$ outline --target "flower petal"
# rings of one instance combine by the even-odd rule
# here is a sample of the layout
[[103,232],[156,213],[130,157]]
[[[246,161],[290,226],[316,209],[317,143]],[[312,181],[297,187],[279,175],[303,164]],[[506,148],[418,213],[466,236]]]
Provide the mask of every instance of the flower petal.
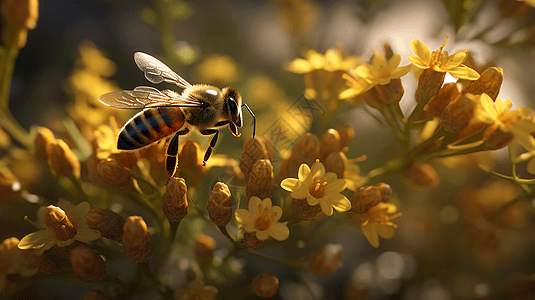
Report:
[[344,195],[340,194],[328,194],[323,198],[327,201],[339,212],[343,212],[347,211],[352,208],[351,207],[351,203]]
[[99,231],[90,229],[91,228],[87,227],[86,228],[79,230],[78,230],[76,236],[75,234],[75,239],[86,243],[90,241],[92,241],[98,239],[101,235]]
[[301,165],[298,171],[298,177],[299,181],[305,182],[305,180],[308,176],[310,172],[310,167],[306,164],[301,164]]
[[[430,49],[422,42],[416,39],[411,41],[411,48],[418,58],[428,66],[429,66],[430,55],[431,53]],[[409,59],[411,58],[409,55]]]
[[313,206],[318,205],[320,199],[318,199],[310,195],[309,195],[306,197],[308,205]]
[[272,206],[272,200],[270,198],[266,198],[262,200],[262,206],[263,210],[269,210],[267,211],[271,210]]
[[268,230],[270,236],[275,239],[279,241],[281,241],[286,240],[289,236],[290,231],[286,224],[286,222],[284,223],[276,222],[271,224],[270,228]]
[[333,214],[333,207],[329,201],[327,199],[323,198],[319,200],[319,203],[322,210],[325,214],[325,215],[330,216]]
[[398,53],[394,55],[389,59],[387,64],[388,64],[390,70],[395,70],[400,63],[401,61],[401,55]]
[[290,192],[293,192],[295,187],[299,181],[295,178],[286,178],[280,184],[283,189]]
[[274,206],[270,209],[269,213],[270,215],[274,214],[274,216],[272,218],[273,221],[278,221],[282,216],[283,212],[281,207],[277,206]]
[[78,226],[82,226],[85,222],[85,216],[89,211],[91,208],[90,204],[87,202],[82,202],[72,209],[68,214],[68,218],[74,223]]
[[396,69],[392,72],[390,78],[392,79],[396,79],[401,77],[407,74],[410,70],[412,66],[411,64],[404,66]]
[[378,236],[376,228],[377,224],[375,223],[368,223],[365,225],[361,225],[361,229],[364,235],[372,246],[376,248],[380,247],[379,246],[379,236]]
[[302,74],[308,73],[313,71],[314,70],[312,64],[307,60],[300,58],[296,58],[286,66],[286,70],[293,73]]
[[18,244],[18,248],[22,250],[35,249],[40,249],[46,246],[50,246],[50,248],[57,243],[57,241],[53,232],[49,230],[39,230],[39,231],[31,233],[22,238]]
[[235,217],[237,221],[238,222],[243,225],[253,223],[256,217],[256,215],[253,215],[249,210],[245,209],[237,209],[235,212]]
[[412,64],[416,67],[420,69],[427,69],[431,66],[429,66],[428,62],[424,61],[418,57],[416,56],[409,55],[408,57]]
[[309,195],[308,186],[304,184],[305,183],[299,181],[291,195],[294,199],[304,199]]
[[333,181],[329,183],[329,181],[325,189],[327,194],[334,193],[339,193],[346,189],[347,183],[345,179],[337,179]]
[[458,52],[448,57],[448,59],[450,62],[450,67],[456,67],[462,64],[462,63],[466,58],[466,53],[464,52]]
[[391,239],[394,235],[395,234],[395,230],[393,227],[385,225],[378,225],[377,228],[377,232],[379,236],[385,239]]
[[322,179],[325,175],[325,168],[323,164],[321,162],[317,161],[313,164],[311,171],[312,177],[312,179]]
[[259,209],[263,209],[262,208],[258,206],[262,206],[262,200],[259,198],[255,196],[254,196],[249,199],[248,208],[248,210],[256,217],[259,211]]
[[269,234],[268,234],[267,230],[261,231],[257,230],[256,233],[256,235],[257,239],[263,241],[268,239],[269,238]]

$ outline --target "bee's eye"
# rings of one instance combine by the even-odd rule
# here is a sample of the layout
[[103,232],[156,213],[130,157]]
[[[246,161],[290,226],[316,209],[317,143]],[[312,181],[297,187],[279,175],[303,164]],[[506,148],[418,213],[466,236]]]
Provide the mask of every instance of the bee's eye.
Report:
[[236,101],[232,98],[229,98],[229,101],[230,115],[236,115],[237,113],[237,105]]

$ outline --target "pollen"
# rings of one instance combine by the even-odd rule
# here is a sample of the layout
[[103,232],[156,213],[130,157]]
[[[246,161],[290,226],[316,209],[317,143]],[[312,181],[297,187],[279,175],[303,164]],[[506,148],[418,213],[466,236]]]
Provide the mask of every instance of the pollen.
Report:
[[442,66],[443,63],[447,63],[448,62],[447,57],[447,55],[444,56],[442,52],[443,48],[445,47],[450,36],[448,33],[444,42],[438,50],[432,52],[431,57],[431,65]]
[[320,199],[324,197],[326,193],[326,189],[325,188],[327,184],[327,182],[325,178],[324,177],[321,181],[318,179],[312,181],[309,187],[309,193],[315,198]]
[[370,210],[368,213],[369,217],[368,219],[369,223],[376,223],[392,227],[396,230],[399,226],[391,221],[402,216],[402,213],[400,212],[391,216],[390,216],[386,213],[387,209],[388,208],[379,208],[375,207],[375,208]]

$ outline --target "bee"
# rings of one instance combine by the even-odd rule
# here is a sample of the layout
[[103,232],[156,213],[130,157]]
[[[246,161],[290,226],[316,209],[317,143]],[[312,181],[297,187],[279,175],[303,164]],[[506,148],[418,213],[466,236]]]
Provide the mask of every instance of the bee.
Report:
[[203,135],[213,135],[203,158],[203,167],[209,158],[220,134],[218,128],[228,125],[230,131],[236,138],[241,136],[237,129],[243,126],[242,107],[246,108],[253,118],[253,139],[256,131],[256,118],[247,104],[243,103],[241,96],[238,91],[231,87],[226,87],[222,89],[206,84],[198,84],[192,85],[185,80],[160,61],[152,56],[141,52],[135,52],[134,60],[139,69],[144,72],[146,79],[152,83],[157,84],[163,82],[172,83],[184,89],[181,95],[169,89],[161,91],[155,88],[147,86],[139,86],[131,90],[125,90],[104,94],[99,97],[99,101],[105,105],[118,108],[135,109],[139,108],[143,109],[128,121],[121,129],[118,137],[117,148],[121,150],[136,150],[150,145],[174,134],[166,149],[165,163],[168,176],[172,177],[176,171],[179,160],[178,153],[179,137],[188,133],[191,128],[196,128]]

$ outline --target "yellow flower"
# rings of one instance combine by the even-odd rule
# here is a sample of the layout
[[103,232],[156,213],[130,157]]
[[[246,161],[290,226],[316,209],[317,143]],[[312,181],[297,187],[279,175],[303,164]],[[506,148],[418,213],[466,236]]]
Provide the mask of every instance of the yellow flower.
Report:
[[205,286],[203,282],[197,279],[193,281],[189,284],[187,289],[179,289],[174,292],[174,298],[177,300],[196,300],[200,299],[207,300],[211,300],[215,299],[216,294],[217,295],[218,291],[215,287],[211,286]]
[[207,57],[197,66],[197,71],[200,81],[203,82],[217,84],[215,83],[226,84],[232,83],[238,80],[240,76],[240,72],[239,68],[237,64],[233,58],[229,56],[220,54],[214,54]]
[[267,240],[270,236],[279,241],[287,239],[289,235],[289,230],[287,226],[287,222],[278,222],[282,215],[282,208],[278,206],[272,206],[272,202],[270,198],[267,198],[263,200],[255,196],[254,196],[249,199],[248,209],[236,209],[235,214],[236,220],[241,224],[244,231],[249,233],[256,232],[257,239],[262,241]]
[[447,72],[451,75],[460,79],[475,80],[479,78],[479,74],[474,70],[463,64],[467,56],[466,51],[459,52],[452,55],[448,55],[447,51],[442,51],[446,44],[449,37],[447,34],[446,40],[437,51],[431,52],[425,44],[418,40],[411,40],[411,47],[416,56],[409,55],[409,59],[413,65],[420,69],[426,69],[430,68],[437,72]]
[[[44,225],[47,227],[35,232],[27,235],[22,239],[18,245],[18,248],[24,250],[33,249],[38,250],[38,255],[41,255],[45,251],[57,245],[60,247],[64,247],[70,245],[76,240],[78,240],[85,243],[96,239],[100,237],[100,233],[98,231],[90,229],[88,225],[85,222],[85,215],[90,209],[90,204],[87,202],[82,202],[71,210],[62,221],[71,222],[74,230],[74,235],[70,236],[67,238],[58,237],[57,231],[50,227],[51,223]],[[46,219],[45,213],[52,211],[61,214],[65,214],[64,210],[61,207],[51,206],[45,207],[41,207],[38,211],[38,218],[42,220]],[[69,206],[69,204],[61,203],[60,201],[60,206]],[[41,221],[38,223],[44,223],[47,221]]]
[[287,65],[286,69],[291,72],[299,74],[303,74],[313,72],[313,71],[322,69],[330,72],[341,71],[347,71],[356,67],[359,62],[359,58],[352,56],[346,57],[342,49],[328,49],[324,55],[319,53],[314,50],[308,50],[304,55],[306,59],[300,58],[295,59]]
[[390,221],[402,215],[400,213],[393,215],[397,210],[397,208],[394,204],[381,202],[374,206],[367,212],[368,216],[368,220],[361,224],[361,228],[363,233],[373,247],[377,248],[379,245],[379,236],[386,239],[389,239],[393,237],[396,229],[398,226]]
[[120,153],[117,147],[117,137],[120,131],[117,124],[115,119],[112,115],[109,119],[109,125],[102,124],[98,126],[94,133],[96,140],[96,145],[97,147],[95,151],[97,158],[101,160],[108,158],[112,154]]
[[0,245],[0,295],[9,284],[8,276],[11,275],[18,274],[24,277],[34,276],[40,268],[32,266],[24,256],[25,253],[17,248],[19,241],[16,237],[12,237],[4,240]]
[[501,130],[506,130],[504,123],[500,119],[505,113],[509,111],[512,106],[512,102],[508,99],[503,101],[498,97],[495,102],[486,94],[484,92],[480,97],[475,112],[475,118],[481,121],[486,124],[499,123]]
[[286,178],[281,183],[281,187],[286,190],[291,192],[291,196],[295,199],[307,199],[307,203],[312,206],[319,205],[324,213],[330,217],[333,213],[333,207],[339,212],[343,212],[348,211],[351,207],[351,203],[344,195],[340,194],[346,187],[347,184],[345,179],[338,179],[336,174],[332,172],[326,173],[324,165],[318,159],[311,168],[306,164],[302,164],[299,169],[298,174],[298,178]]
[[343,99],[355,96],[363,93],[378,85],[384,85],[389,84],[392,79],[397,79],[403,76],[409,72],[412,65],[410,64],[402,67],[398,67],[401,61],[401,57],[400,54],[395,54],[388,60],[383,56],[375,52],[370,64],[360,65],[350,72],[352,76],[345,74],[343,76],[349,83],[352,87],[338,95]]

